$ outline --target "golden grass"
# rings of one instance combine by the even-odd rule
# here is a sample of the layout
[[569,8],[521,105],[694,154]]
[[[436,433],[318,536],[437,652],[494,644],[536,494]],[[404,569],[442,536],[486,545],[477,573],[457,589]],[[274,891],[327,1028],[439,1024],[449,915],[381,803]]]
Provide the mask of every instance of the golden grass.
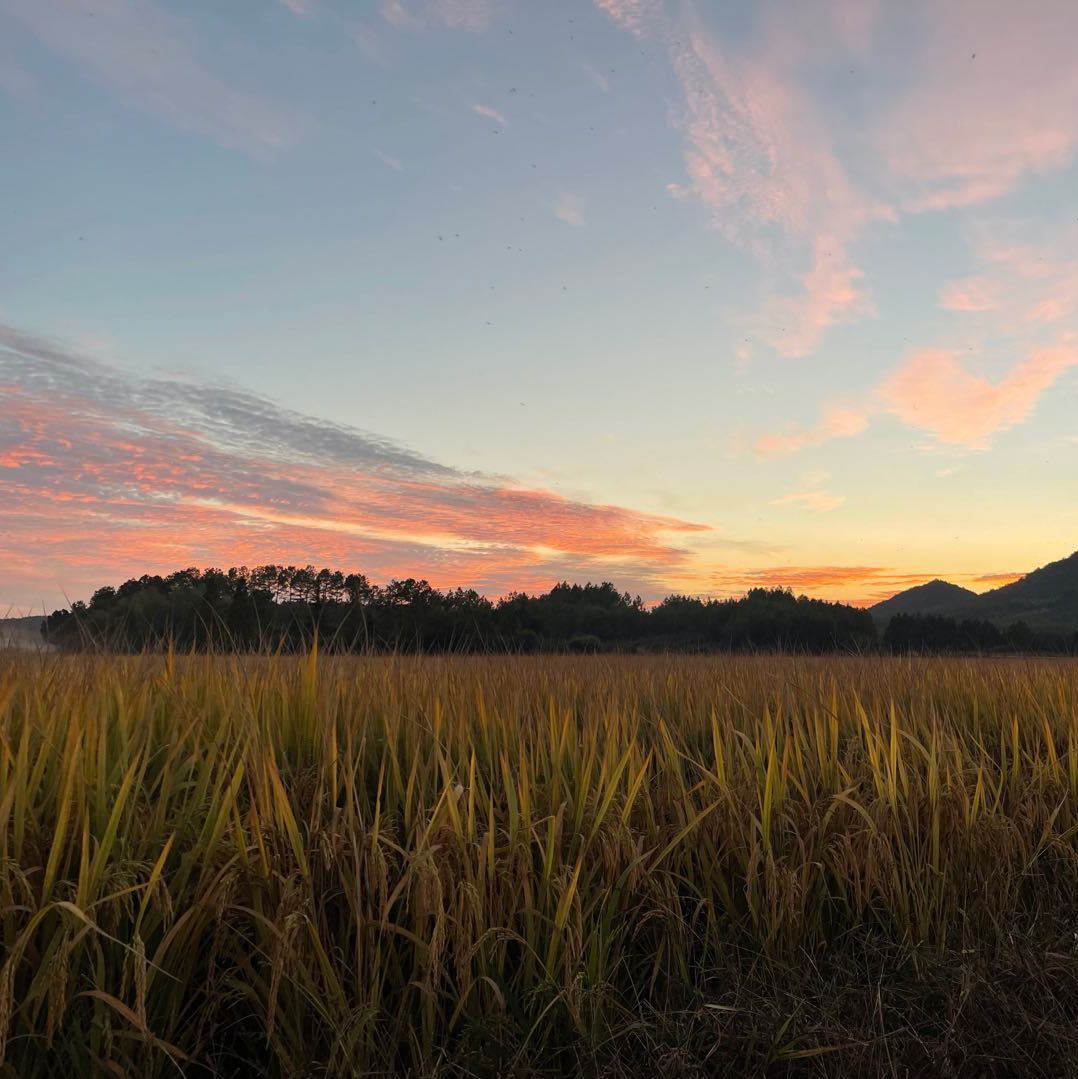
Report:
[[865,973],[885,954],[887,975],[926,979],[941,956],[982,968],[1024,941],[1060,968],[1052,992],[1071,994],[1078,866],[1078,664],[1062,662],[737,658],[97,658],[0,656],[0,1058],[9,1075],[323,1074],[616,1070],[630,1056],[684,1072],[685,1023],[708,1022],[716,1046],[693,1059],[774,1068],[870,1067],[869,1026],[882,1046],[892,1034],[865,1018],[857,1038],[791,1006],[761,1033],[750,1021],[776,978],[844,962]]

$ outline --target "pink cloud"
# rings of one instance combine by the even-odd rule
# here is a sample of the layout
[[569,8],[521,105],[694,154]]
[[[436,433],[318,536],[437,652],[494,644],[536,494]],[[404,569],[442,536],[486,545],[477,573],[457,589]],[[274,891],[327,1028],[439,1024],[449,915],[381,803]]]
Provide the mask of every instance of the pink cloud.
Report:
[[1043,300],[1031,309],[1026,317],[1028,321],[1044,323],[1056,322],[1070,314],[1074,306],[1074,299],[1070,296],[1063,297],[1051,297]]
[[1078,364],[1078,349],[1064,347],[1038,350],[1028,359],[1018,364],[1001,380],[994,382],[966,371],[952,351],[928,350],[916,354],[880,386],[878,394],[885,408],[908,425],[931,432],[943,443],[981,449],[989,447],[993,435],[1011,428],[1027,419],[1042,394],[1068,369]]
[[975,277],[951,283],[944,288],[940,297],[940,305],[947,310],[972,313],[986,312],[995,309],[999,302],[995,283],[983,277]]
[[[1078,147],[1078,70],[1070,59],[1070,42],[1078,28],[1078,9],[1065,0],[1050,0],[1032,16],[1005,0],[943,5],[916,0],[906,12],[915,54],[909,87],[895,108],[870,126],[881,133],[862,144],[856,179],[837,150],[850,146],[849,134],[811,86],[812,76],[867,61],[875,41],[880,4],[841,0],[807,10],[761,7],[734,47],[707,30],[691,0],[677,8],[648,0],[594,0],[598,8],[626,30],[662,43],[682,87],[683,101],[673,119],[683,134],[686,181],[669,189],[708,208],[712,226],[756,256],[780,286],[754,320],[754,336],[788,358],[814,353],[830,328],[875,315],[875,307],[855,249],[871,222],[897,220],[896,206],[913,213],[971,205],[1002,197],[1029,175],[1067,166]],[[988,278],[951,284],[940,297],[945,309],[968,312],[997,310],[1003,295]],[[1041,296],[1025,310],[1029,321],[1051,321],[1067,314],[1067,305]]]
[[988,325],[997,333],[1007,335],[1025,335],[1038,326],[1047,326],[1072,318],[1078,306],[1078,261],[1073,254],[1076,237],[1072,227],[1066,226],[1057,230],[1050,241],[1040,246],[1031,243],[1005,244],[982,237],[974,252],[984,265],[984,273],[947,284],[941,292],[941,307],[958,312],[992,313],[993,317]]
[[832,407],[827,410],[819,423],[810,429],[793,427],[782,432],[767,434],[758,438],[755,444],[756,454],[765,457],[782,456],[796,453],[808,447],[822,444],[833,439],[853,437],[863,432],[868,426],[868,417],[866,412],[860,409],[843,407]]
[[1006,0],[943,4],[923,0],[916,7],[924,33],[913,71],[915,84],[883,126],[881,142],[886,162],[906,192],[904,203],[911,211],[939,211],[985,203],[1006,194],[1028,175],[1060,169],[1072,161],[1078,142],[1078,71],[1073,62],[1071,42],[1078,31],[1078,9],[1068,0],[1046,0],[1030,12]]
[[837,4],[818,18],[765,19],[758,43],[735,51],[727,48],[704,27],[691,4],[684,7],[684,18],[667,17],[662,6],[635,0],[595,0],[600,8],[632,33],[656,35],[666,47],[683,92],[683,105],[674,119],[683,134],[687,183],[669,187],[673,195],[696,200],[708,208],[713,226],[795,286],[764,306],[757,334],[783,356],[798,357],[814,352],[829,327],[874,314],[874,306],[849,251],[870,221],[894,217],[890,210],[855,186],[833,148],[827,124],[800,81],[800,66],[806,62],[806,34],[829,56],[837,47],[865,49],[872,27],[872,5]]

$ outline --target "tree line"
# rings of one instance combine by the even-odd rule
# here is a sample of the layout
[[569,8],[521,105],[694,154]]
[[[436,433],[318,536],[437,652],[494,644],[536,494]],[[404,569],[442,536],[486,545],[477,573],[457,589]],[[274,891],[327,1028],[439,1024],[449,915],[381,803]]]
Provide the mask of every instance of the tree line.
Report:
[[251,651],[305,649],[317,637],[322,648],[344,651],[484,652],[790,650],[813,652],[869,649],[876,643],[876,629],[868,612],[775,589],[754,589],[738,600],[710,600],[674,595],[651,607],[610,583],[558,584],[543,594],[512,593],[495,602],[470,589],[437,590],[424,580],[407,578],[376,586],[365,575],[312,567],[266,565],[225,570],[188,568],[166,576],[147,575],[96,591],[90,600],[50,614],[41,629],[48,642],[63,649],[108,648],[130,652],[171,644],[176,648]]
[[224,651],[306,650],[317,637],[322,648],[344,652],[538,652],[669,651],[928,652],[1073,651],[1078,643],[1036,634],[1021,623],[1002,631],[988,623],[915,615],[896,615],[881,635],[867,610],[802,596],[780,588],[755,588],[739,599],[716,600],[673,594],[653,607],[608,583],[560,584],[541,594],[512,593],[494,602],[472,589],[438,590],[425,580],[406,578],[376,586],[364,575],[314,567],[265,565],[224,570],[187,568],[165,576],[146,575],[95,592],[90,600],[50,614],[41,626],[46,641],[64,650],[104,648],[133,652],[164,647]]
[[1078,634],[1032,628],[1024,621],[1018,620],[1002,628],[987,620],[953,618],[939,615],[902,613],[891,617],[884,631],[881,644],[888,651],[902,653],[956,654],[961,653],[1021,653],[1078,654]]

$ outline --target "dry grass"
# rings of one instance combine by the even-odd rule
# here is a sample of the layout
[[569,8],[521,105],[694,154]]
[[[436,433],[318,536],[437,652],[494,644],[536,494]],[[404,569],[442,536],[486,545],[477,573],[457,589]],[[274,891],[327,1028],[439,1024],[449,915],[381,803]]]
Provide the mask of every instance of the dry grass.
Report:
[[4,655],[0,665],[0,1074],[27,1076],[474,1074],[1078,1075],[1078,664],[1062,662],[732,658],[491,658],[403,659],[77,658]]

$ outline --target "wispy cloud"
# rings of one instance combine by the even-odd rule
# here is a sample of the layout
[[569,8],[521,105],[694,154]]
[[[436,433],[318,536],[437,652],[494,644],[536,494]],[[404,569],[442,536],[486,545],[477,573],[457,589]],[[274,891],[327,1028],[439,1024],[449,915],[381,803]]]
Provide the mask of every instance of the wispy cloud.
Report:
[[565,193],[559,198],[554,208],[554,215],[566,224],[576,227],[582,227],[585,223],[585,203],[581,196],[569,193]]
[[607,77],[597,68],[593,64],[587,63],[581,63],[581,68],[595,86],[605,94],[610,93],[610,83]]
[[63,3],[42,3],[37,0],[0,0],[0,12],[16,19],[53,52],[79,65],[88,77],[114,91],[132,106],[158,116],[181,129],[210,137],[224,146],[258,155],[278,151],[295,140],[301,122],[290,107],[270,103],[213,73],[200,58],[197,40],[188,22],[153,0],[67,0]]
[[665,574],[687,563],[683,540],[709,530],[694,522],[565,498],[553,492],[516,486],[505,479],[455,470],[374,435],[293,412],[234,387],[131,377],[53,343],[2,326],[0,333],[0,494],[5,510],[0,560],[15,576],[26,552],[34,551],[33,580],[70,584],[188,564],[288,559],[332,561],[384,574],[424,571],[441,584],[480,583],[494,593],[564,576],[616,576],[635,586],[656,588]]
[[1055,236],[1048,242],[1037,244],[1027,242],[1019,244],[983,238],[975,245],[974,254],[984,267],[981,273],[947,284],[941,294],[941,306],[952,311],[992,314],[989,325],[995,332],[1007,335],[1022,335],[1040,326],[1054,326],[1073,318],[1078,309],[1078,260],[1073,253],[1078,237],[1072,225],[1057,228]]
[[376,158],[388,167],[396,171],[401,171],[403,168],[403,162],[398,158],[388,154],[377,148],[373,148],[372,153]]
[[[877,310],[856,249],[873,221],[898,221],[899,212],[923,213],[979,204],[1006,195],[1028,176],[1068,166],[1078,150],[1078,72],[1068,58],[1069,41],[1078,30],[1078,9],[1064,0],[1050,0],[1032,16],[1004,0],[946,6],[915,0],[907,14],[916,61],[894,107],[872,102],[872,136],[856,139],[857,157],[851,151],[851,134],[819,88],[819,78],[832,79],[849,65],[850,87],[856,96],[859,72],[874,56],[881,4],[839,0],[806,8],[759,5],[735,44],[710,32],[692,0],[669,6],[657,0],[595,0],[596,6],[626,31],[664,44],[684,94],[673,120],[683,134],[687,181],[670,189],[707,207],[714,227],[757,257],[774,282],[774,292],[754,323],[755,336],[786,358],[813,354],[831,327],[873,316]],[[992,310],[996,300],[990,281],[973,279],[947,287],[940,299],[945,309],[967,312]],[[1028,309],[1028,322],[1056,322],[1072,310],[1064,297],[1044,297]]]
[[414,31],[440,27],[468,31],[481,31],[487,29],[494,20],[497,9],[495,0],[382,0],[380,11],[384,19],[399,30]]
[[994,282],[982,277],[974,277],[951,283],[945,286],[940,295],[940,306],[945,309],[958,312],[977,313],[995,310],[1000,302]]
[[502,113],[494,107],[474,102],[471,106],[472,111],[478,115],[493,120],[503,127],[509,126],[508,122]]
[[940,211],[985,203],[1006,194],[1028,175],[1059,169],[1072,161],[1078,144],[1078,71],[1072,61],[1071,43],[1078,30],[1078,9],[1066,0],[1046,0],[1030,12],[1006,0],[943,4],[922,0],[911,6],[920,30],[914,83],[879,129],[884,157],[910,211]]
[[774,500],[773,504],[783,506],[796,506],[818,513],[829,512],[846,503],[846,496],[828,492],[825,487],[830,475],[822,470],[803,474],[800,487]]
[[595,0],[596,6],[604,13],[624,29],[639,36],[656,27],[663,14],[662,0]]
[[846,503],[846,497],[842,495],[832,494],[819,489],[811,488],[805,490],[793,491],[773,501],[777,505],[794,505],[817,512],[827,512],[835,509]]
[[[814,352],[829,327],[873,314],[875,308],[850,250],[870,220],[893,219],[893,210],[855,186],[832,146],[828,127],[798,79],[806,24],[797,18],[765,20],[757,41],[734,52],[708,31],[690,1],[683,6],[684,17],[674,20],[659,4],[640,0],[596,0],[597,5],[628,31],[663,39],[683,91],[684,105],[674,119],[683,134],[688,183],[670,186],[674,195],[697,200],[708,208],[714,228],[758,256],[767,267],[796,286],[778,293],[759,315],[758,335],[784,357],[800,357]],[[824,20],[834,20],[836,32],[819,39],[824,51],[861,45],[869,24],[850,15],[848,4],[825,9]]]
[[783,431],[764,435],[757,439],[755,446],[757,454],[764,457],[780,456],[797,453],[808,447],[822,444],[834,439],[854,437],[868,428],[868,416],[865,410],[852,407],[833,406],[827,409],[819,422],[811,428],[800,428],[792,425]]

